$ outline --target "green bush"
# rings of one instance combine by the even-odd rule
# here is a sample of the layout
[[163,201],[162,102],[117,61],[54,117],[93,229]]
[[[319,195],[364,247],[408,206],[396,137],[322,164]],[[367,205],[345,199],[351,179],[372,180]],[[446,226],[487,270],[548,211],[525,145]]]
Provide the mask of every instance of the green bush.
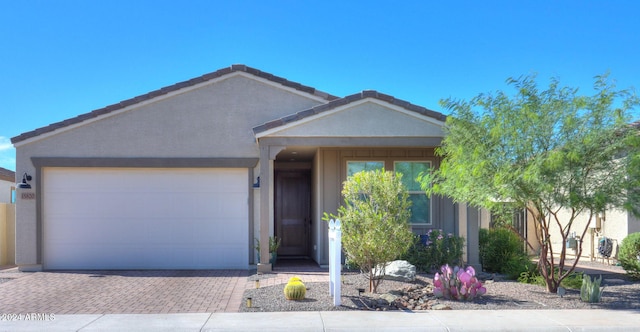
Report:
[[464,238],[450,234],[444,234],[442,230],[436,229],[432,229],[427,232],[427,240],[426,244],[422,243],[420,236],[414,236],[413,244],[407,253],[401,258],[407,260],[419,270],[427,272],[433,271],[442,266],[447,264],[451,266],[460,265],[463,251],[464,242]]
[[415,235],[413,239],[412,245],[406,253],[399,258],[405,260],[415,266],[417,270],[422,271],[429,272],[431,268],[432,264],[429,259],[427,253],[425,246],[421,241],[419,235]]
[[323,219],[328,221],[336,218],[341,220],[342,232],[342,247],[349,261],[357,265],[370,281],[370,292],[375,293],[379,284],[383,281],[384,277],[381,273],[382,269],[375,269],[379,266],[396,259],[407,251],[411,244],[412,234],[409,223],[411,202],[407,191],[402,182],[402,174],[380,170],[359,172],[349,177],[344,183],[342,193],[344,200],[344,204],[338,208],[338,216],[325,213]]
[[620,262],[622,266],[629,276],[634,277],[632,278],[640,279],[640,232],[630,234],[625,238],[622,241],[620,249],[618,256]]
[[[517,279],[519,282],[524,283],[537,285],[542,286],[546,286],[546,282],[542,275],[541,276],[536,265],[531,263],[530,270],[521,272]],[[578,272],[574,271],[561,281],[561,286],[570,289],[580,289],[582,285],[583,281],[584,274],[582,272]],[[558,274],[558,268],[556,268],[554,273]]]
[[504,228],[495,228],[493,229],[480,229],[479,238],[480,261],[484,270],[490,272],[506,274],[508,278],[515,279],[521,277],[522,272],[528,272],[532,274],[535,266],[530,260],[523,246],[523,240],[511,230]]

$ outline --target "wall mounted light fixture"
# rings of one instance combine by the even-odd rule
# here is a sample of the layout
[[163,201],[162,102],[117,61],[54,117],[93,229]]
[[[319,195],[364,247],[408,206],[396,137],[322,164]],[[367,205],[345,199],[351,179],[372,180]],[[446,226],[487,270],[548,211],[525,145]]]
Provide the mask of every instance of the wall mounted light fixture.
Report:
[[25,171],[24,175],[23,173],[22,182],[17,184],[17,188],[22,189],[30,189],[32,188],[30,184],[26,182],[28,182],[32,180],[32,176],[30,174],[29,176]]

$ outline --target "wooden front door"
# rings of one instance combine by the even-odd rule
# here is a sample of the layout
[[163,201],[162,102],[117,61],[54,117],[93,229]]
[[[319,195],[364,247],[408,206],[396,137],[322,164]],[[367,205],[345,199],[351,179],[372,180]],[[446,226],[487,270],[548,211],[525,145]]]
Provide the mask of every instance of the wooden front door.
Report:
[[275,174],[275,187],[276,191],[275,198],[275,233],[282,240],[281,245],[278,251],[278,255],[289,256],[307,256],[309,252],[310,211],[310,173],[307,171],[277,171]]

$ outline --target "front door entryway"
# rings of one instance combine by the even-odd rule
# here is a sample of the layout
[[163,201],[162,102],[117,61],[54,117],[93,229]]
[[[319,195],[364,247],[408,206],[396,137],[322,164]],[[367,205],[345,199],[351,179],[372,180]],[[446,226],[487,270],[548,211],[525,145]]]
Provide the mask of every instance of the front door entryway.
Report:
[[310,191],[311,176],[309,171],[275,171],[275,233],[281,240],[281,244],[278,252],[278,256],[307,256],[309,253],[309,243],[311,219],[310,218],[310,204],[311,202]]

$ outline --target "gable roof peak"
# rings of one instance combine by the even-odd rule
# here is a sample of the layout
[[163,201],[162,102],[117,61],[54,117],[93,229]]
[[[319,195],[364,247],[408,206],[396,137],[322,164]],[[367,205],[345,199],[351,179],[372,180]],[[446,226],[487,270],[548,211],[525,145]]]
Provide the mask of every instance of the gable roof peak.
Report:
[[363,90],[363,91],[334,100],[327,103],[316,106],[279,119],[273,120],[253,128],[254,134],[259,134],[269,130],[289,124],[303,119],[312,116],[329,111],[369,98],[379,100],[398,107],[444,122],[446,119],[446,115],[408,102],[404,100],[396,98],[390,95],[379,92],[375,90]]
[[37,136],[92,119],[158,97],[165,95],[178,90],[190,87],[236,72],[243,72],[275,83],[293,89],[318,97],[327,101],[337,100],[338,97],[305,85],[268,73],[259,70],[242,64],[234,64],[228,67],[223,68],[213,72],[152,91],[148,93],[131,98],[84,114],[27,132],[11,138],[11,142],[15,144]]

